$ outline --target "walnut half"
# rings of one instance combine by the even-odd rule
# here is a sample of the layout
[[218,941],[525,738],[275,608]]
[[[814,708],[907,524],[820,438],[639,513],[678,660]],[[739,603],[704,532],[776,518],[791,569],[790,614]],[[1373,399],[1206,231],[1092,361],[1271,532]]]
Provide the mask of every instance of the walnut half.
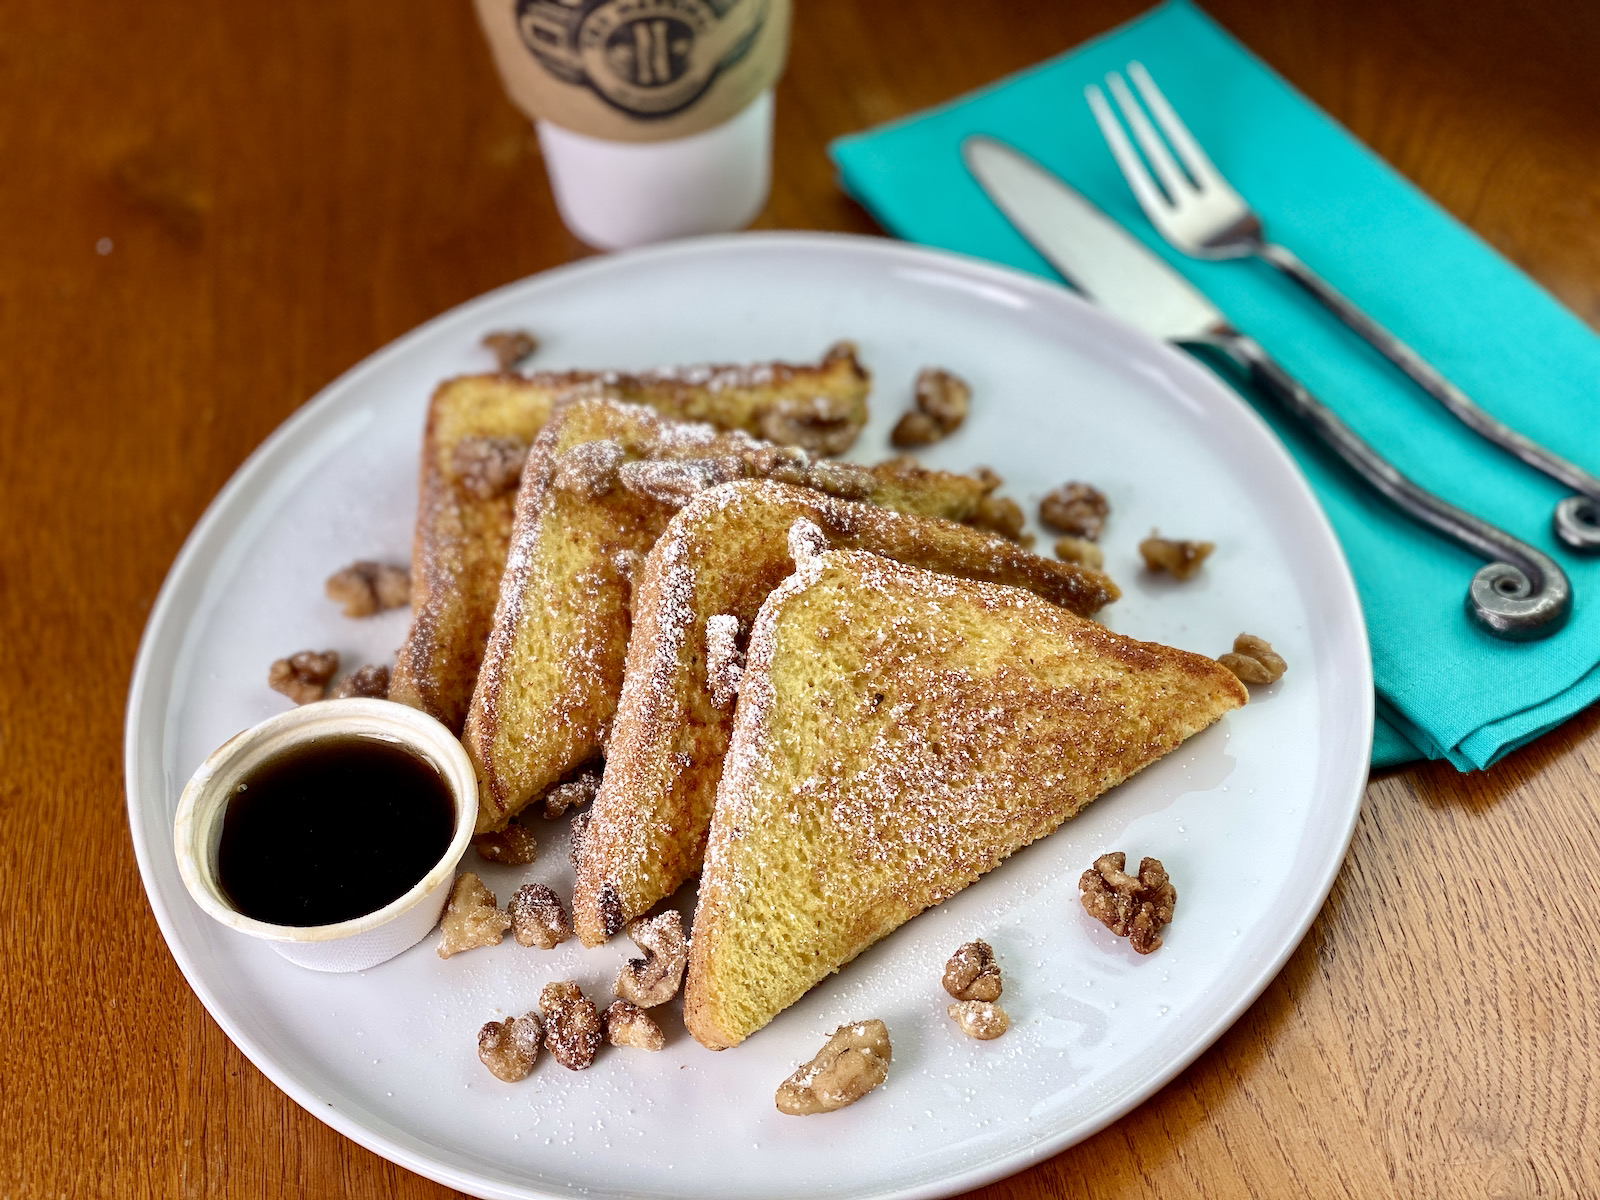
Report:
[[778,1110],[789,1115],[809,1115],[834,1111],[852,1104],[885,1081],[892,1054],[887,1028],[881,1020],[874,1019],[839,1027],[817,1055],[799,1068],[778,1087],[775,1098]]
[[637,919],[629,924],[627,932],[638,947],[645,952],[645,957],[630,959],[618,975],[614,991],[618,996],[642,1008],[650,1008],[667,1002],[676,994],[681,984],[688,959],[688,944],[683,929],[681,915],[675,910],[669,910],[654,917]]
[[1287,668],[1285,660],[1274,651],[1271,644],[1260,638],[1242,632],[1234,641],[1232,652],[1221,655],[1217,660],[1219,664],[1225,667],[1244,683],[1256,685],[1272,684],[1281,679]]
[[538,946],[543,949],[553,949],[571,936],[572,928],[567,912],[555,892],[544,883],[527,883],[518,888],[508,904],[515,940],[524,947]]
[[612,1045],[637,1048],[653,1052],[665,1047],[665,1038],[660,1028],[648,1012],[624,1000],[613,1001],[604,1014],[602,1019],[606,1038]]
[[992,1002],[980,1000],[968,1000],[950,1004],[947,1008],[947,1014],[954,1020],[965,1035],[976,1040],[991,1040],[1004,1034],[1009,1027],[1009,1018],[1004,1010]]
[[526,865],[536,861],[538,848],[537,838],[531,829],[513,820],[503,830],[473,835],[472,844],[479,856],[487,861],[511,865]]
[[1176,892],[1160,860],[1148,857],[1142,859],[1137,877],[1125,872],[1126,855],[1120,851],[1101,855],[1080,878],[1081,899],[1086,910],[1118,936],[1126,936],[1138,954],[1149,954],[1161,946],[1160,928],[1173,920]]
[[943,988],[958,1001],[995,1001],[1002,992],[1001,974],[990,945],[980,939],[961,945],[947,962],[942,980]]
[[390,670],[386,665],[369,664],[358,668],[337,685],[332,694],[334,698],[368,698],[387,699],[390,683]]
[[287,696],[297,704],[306,704],[322,699],[329,681],[338,670],[339,656],[336,651],[328,650],[320,653],[308,650],[274,661],[269,668],[268,683],[270,688]]
[[1196,574],[1216,546],[1211,542],[1166,539],[1153,530],[1151,536],[1140,542],[1138,547],[1148,569],[1153,572],[1166,570],[1177,580],[1186,580]]
[[545,1046],[562,1065],[571,1070],[583,1070],[592,1064],[602,1042],[602,1025],[600,1015],[594,1004],[584,996],[578,984],[570,980],[548,983],[542,990],[540,1004],[545,1026]]
[[493,1075],[505,1082],[516,1082],[527,1077],[537,1059],[544,1030],[541,1019],[537,1013],[529,1013],[519,1017],[498,1022],[491,1021],[482,1026],[477,1037],[479,1058]]
[[411,595],[411,574],[409,568],[373,561],[358,561],[330,575],[325,583],[326,596],[341,605],[345,617],[360,618],[409,604]]
[[499,944],[512,921],[510,916],[498,908],[495,895],[472,872],[463,872],[454,881],[442,922],[442,937],[436,951],[442,959],[475,947]]

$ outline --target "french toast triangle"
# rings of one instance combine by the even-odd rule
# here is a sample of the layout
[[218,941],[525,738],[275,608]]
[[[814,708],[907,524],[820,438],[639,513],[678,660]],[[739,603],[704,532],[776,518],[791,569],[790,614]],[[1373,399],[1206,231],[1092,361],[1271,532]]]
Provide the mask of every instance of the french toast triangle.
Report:
[[986,490],[983,481],[895,462],[872,468],[809,459],[807,453],[698,423],[671,420],[648,408],[605,397],[580,396],[562,401],[535,440],[523,472],[508,555],[493,623],[463,729],[463,741],[479,775],[479,833],[503,828],[512,815],[600,757],[620,693],[629,635],[633,574],[674,514],[693,494],[717,482],[750,475],[783,477],[895,507],[959,516],[970,515]]
[[1229,671],[1203,656],[1123,637],[1020,589],[952,578],[860,552],[827,550],[819,530],[796,523],[798,569],[763,604],[755,623],[705,857],[685,992],[685,1024],[696,1039],[713,1050],[737,1045],[824,978],[910,918],[964,888],[1018,849],[1055,829],[1097,797],[1247,700],[1245,689]]
[[1119,595],[1115,585],[1099,572],[1039,557],[1001,538],[948,521],[899,513],[770,480],[743,480],[701,492],[676,514],[646,559],[638,580],[620,700],[606,755],[606,771],[578,852],[574,908],[575,928],[586,945],[597,945],[671,894],[699,869],[733,722],[732,686],[718,687],[715,655],[707,649],[719,621],[732,637],[749,631],[763,601],[793,570],[787,535],[799,517],[815,522],[835,546],[876,552],[908,564],[959,576],[1022,587],[1085,617]]
[[639,373],[572,371],[464,376],[444,381],[432,395],[424,434],[413,558],[413,625],[397,656],[389,697],[427,712],[460,732],[490,630],[510,540],[517,483],[530,445],[550,416],[557,398],[577,388],[601,386],[610,394],[679,418],[697,420],[828,455],[848,448],[866,419],[870,377],[849,343],[839,343],[814,364],[759,363],[742,366],[696,366]]

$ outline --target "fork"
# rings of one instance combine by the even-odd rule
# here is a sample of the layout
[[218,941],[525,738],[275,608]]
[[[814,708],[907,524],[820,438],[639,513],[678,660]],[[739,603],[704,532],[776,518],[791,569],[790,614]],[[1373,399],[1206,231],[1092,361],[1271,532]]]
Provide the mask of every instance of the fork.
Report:
[[1254,257],[1270,263],[1307,290],[1472,430],[1578,494],[1559,501],[1551,522],[1556,535],[1570,550],[1600,554],[1600,479],[1541,446],[1485,411],[1398,337],[1360,309],[1286,247],[1267,240],[1260,217],[1218,171],[1140,62],[1130,62],[1127,71],[1144,102],[1142,106],[1119,73],[1109,73],[1105,80],[1144,155],[1143,161],[1098,85],[1086,87],[1085,96],[1111,152],[1145,214],[1169,244],[1191,257],[1215,260]]

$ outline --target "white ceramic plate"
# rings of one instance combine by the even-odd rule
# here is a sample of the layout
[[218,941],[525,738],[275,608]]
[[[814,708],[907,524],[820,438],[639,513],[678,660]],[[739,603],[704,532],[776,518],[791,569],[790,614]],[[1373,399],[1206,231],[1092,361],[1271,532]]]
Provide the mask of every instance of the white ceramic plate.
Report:
[[[1372,682],[1364,627],[1352,580],[1328,524],[1295,466],[1258,417],[1202,367],[1037,278],[881,240],[781,234],[711,238],[583,262],[499,289],[426,324],[335,381],[264,443],[211,505],[171,571],[147,628],[132,684],[126,735],[128,808],[144,884],[173,955],[203,1003],[246,1055],[304,1108],[376,1152],[436,1180],[485,1197],[925,1197],[962,1191],[1019,1169],[1095,1132],[1151,1095],[1209,1045],[1260,993],[1304,934],[1336,875],[1358,814],[1372,732]],[[545,981],[573,977],[603,1004],[628,947],[524,949],[513,942],[441,961],[430,940],[362,975],[316,975],[208,919],[185,894],[172,854],[172,815],[185,779],[216,745],[288,703],[264,686],[268,662],[297,648],[335,646],[349,663],[391,660],[408,615],[346,621],[322,594],[322,579],[354,558],[409,558],[420,434],[428,395],[442,377],[488,368],[482,333],[521,325],[539,335],[539,368],[815,358],[835,338],[852,337],[874,373],[873,416],[852,457],[880,458],[919,367],[941,364],[973,384],[973,413],[962,430],[921,457],[936,466],[994,465],[1030,514],[1044,491],[1070,478],[1091,480],[1111,498],[1106,564],[1126,593],[1104,616],[1113,629],[1215,656],[1243,629],[1268,637],[1291,664],[1286,679],[959,895],[886,939],[733,1052],[708,1053],[670,1016],[667,1049],[656,1054],[608,1048],[591,1070],[572,1074],[544,1055],[531,1078],[512,1086],[493,1079],[475,1057],[475,1031],[485,1020],[532,1009]],[[774,1110],[773,1088],[842,1021],[885,1019],[895,1052],[888,1084],[840,1114],[796,1120]],[[1105,849],[1162,858],[1178,887],[1177,917],[1158,953],[1142,959],[1086,916],[1077,900],[1077,875]],[[994,1043],[968,1041],[944,1014],[941,965],[957,944],[980,935],[997,948],[1012,1030]],[[1152,528],[1218,543],[1201,576],[1178,586],[1142,573],[1134,546]],[[524,877],[571,892],[564,823],[554,824],[533,867],[478,867],[503,902]]]

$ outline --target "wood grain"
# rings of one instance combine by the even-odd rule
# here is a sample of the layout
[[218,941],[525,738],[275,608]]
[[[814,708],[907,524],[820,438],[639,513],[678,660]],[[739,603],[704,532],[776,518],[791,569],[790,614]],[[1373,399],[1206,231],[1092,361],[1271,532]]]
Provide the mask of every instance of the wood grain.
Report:
[[[123,811],[120,742],[126,687],[141,628],[168,566],[205,504],[257,443],[322,384],[417,323],[483,290],[586,253],[557,221],[531,129],[502,98],[467,5],[405,0],[289,0],[267,5],[198,5],[158,0],[113,9],[76,0],[11,0],[0,37],[0,737],[0,1197],[445,1196],[444,1190],[357,1147],[290,1102],[232,1047],[178,975],[143,897]],[[1375,779],[1346,867],[1311,935],[1249,1014],[1163,1093],[1096,1138],[980,1193],[987,1198],[1600,1196],[1600,963],[1600,717],[1593,709],[1487,772],[1465,777],[1436,764]],[[1272,65],[1592,324],[1600,315],[1600,7],[1507,0],[1217,0],[1211,11]],[[799,6],[790,68],[780,88],[775,189],[760,226],[873,232],[871,220],[837,191],[823,151],[828,138],[938,102],[1072,45],[1137,12],[1131,3],[808,2]]]

